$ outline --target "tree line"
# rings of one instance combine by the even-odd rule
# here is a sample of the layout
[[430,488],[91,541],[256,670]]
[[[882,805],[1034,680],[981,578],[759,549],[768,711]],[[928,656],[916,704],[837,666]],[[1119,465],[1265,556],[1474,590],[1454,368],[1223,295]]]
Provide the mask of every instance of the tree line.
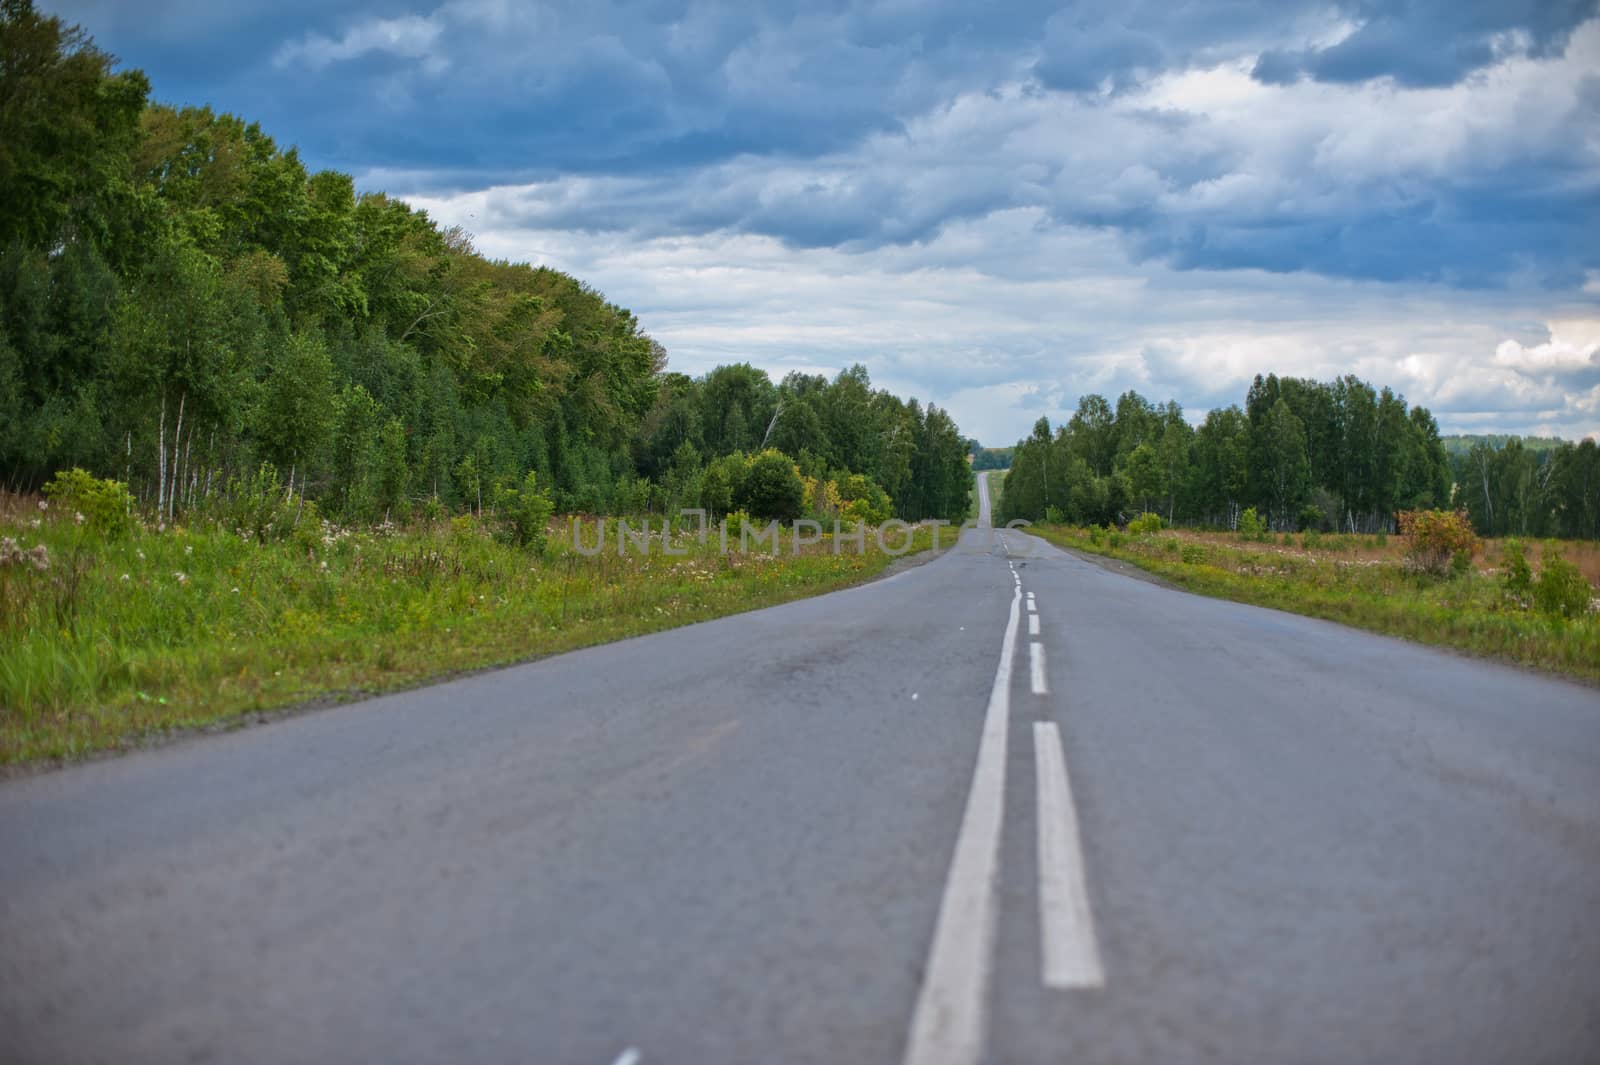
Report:
[[1424,407],[1411,407],[1388,387],[1378,390],[1351,374],[1331,382],[1257,375],[1243,404],[1211,410],[1198,428],[1189,426],[1178,403],[1153,404],[1132,390],[1120,396],[1114,408],[1102,395],[1084,395],[1068,423],[1053,430],[1044,418],[1016,448],[1002,498],[1002,517],[1038,520],[1052,514],[1077,523],[1121,523],[1144,511],[1162,515],[1168,521],[1236,528],[1240,513],[1252,507],[1275,529],[1317,528],[1362,531],[1391,530],[1399,510],[1450,506],[1452,498],[1450,466],[1434,418]]
[[78,28],[36,11],[31,0],[0,0],[0,361],[0,481],[15,489],[35,489],[59,470],[77,466],[126,481],[144,503],[167,515],[195,506],[269,467],[286,488],[351,521],[403,515],[418,506],[479,507],[495,485],[523,485],[530,470],[560,509],[601,512],[695,504],[713,459],[780,449],[814,479],[864,478],[887,494],[900,518],[961,518],[967,506],[965,441],[945,411],[875,390],[859,365],[832,379],[794,374],[777,384],[749,365],[723,366],[698,379],[666,371],[666,354],[630,312],[559,270],[485,258],[465,234],[381,193],[359,193],[345,173],[308,171],[294,149],[281,149],[256,124],[208,109],[153,104],[143,73],[120,69]]
[[1271,375],[1255,377],[1243,404],[1211,410],[1198,428],[1189,426],[1177,402],[1155,405],[1130,390],[1113,406],[1100,395],[1083,396],[1068,424],[1053,429],[1044,418],[1014,450],[1000,508],[1003,519],[1053,517],[1082,524],[1120,524],[1145,511],[1160,514],[1167,522],[1237,528],[1240,513],[1251,507],[1275,530],[1394,531],[1399,511],[1439,508],[1465,509],[1479,534],[1600,538],[1600,450],[1592,438],[1576,443],[1543,438],[1527,444],[1515,437],[1441,437],[1433,415],[1386,388],[1378,389],[1352,375],[1326,382]]

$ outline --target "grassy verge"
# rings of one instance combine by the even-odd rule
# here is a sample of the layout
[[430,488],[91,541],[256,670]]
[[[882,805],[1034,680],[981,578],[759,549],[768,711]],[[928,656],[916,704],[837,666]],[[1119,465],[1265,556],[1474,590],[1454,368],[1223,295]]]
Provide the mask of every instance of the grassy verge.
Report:
[[1586,617],[1568,620],[1539,615],[1507,597],[1495,572],[1476,569],[1446,580],[1409,572],[1397,558],[1364,556],[1360,544],[1348,551],[1307,549],[1301,540],[1287,545],[1231,542],[1221,536],[1171,531],[1137,536],[1062,526],[1036,525],[1028,530],[1059,546],[1124,560],[1190,591],[1327,619],[1381,633],[1461,650],[1600,684],[1600,616],[1592,609]]
[[[659,523],[648,553],[618,554],[614,523],[604,552],[592,557],[573,550],[568,525],[541,554],[498,543],[469,518],[411,529],[358,531],[323,528],[265,545],[218,527],[138,531],[121,538],[96,537],[77,524],[13,506],[0,515],[0,533],[28,551],[44,544],[49,568],[37,570],[27,558],[0,565],[0,764],[69,758],[137,743],[160,733],[228,722],[255,712],[310,702],[343,700],[408,686],[453,673],[519,661],[829,592],[872,578],[895,559],[867,533],[863,552],[843,536],[837,554],[829,536],[797,550],[787,531],[778,550],[739,552],[737,533],[723,555],[714,529],[706,546],[687,530],[673,538],[677,557],[663,554]],[[918,528],[910,544],[913,553],[930,547],[930,530]],[[585,544],[594,541],[593,521],[584,525]]]

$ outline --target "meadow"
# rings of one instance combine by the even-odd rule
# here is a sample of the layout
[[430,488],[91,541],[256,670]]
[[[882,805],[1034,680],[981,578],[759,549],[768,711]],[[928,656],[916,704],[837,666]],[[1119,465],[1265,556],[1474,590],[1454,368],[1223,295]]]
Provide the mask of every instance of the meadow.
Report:
[[[1479,541],[1470,556],[1440,575],[1416,567],[1404,537],[1274,533],[1247,540],[1234,533],[1179,530],[1133,532],[1038,523],[1028,530],[1061,547],[1124,560],[1190,591],[1323,618],[1382,633],[1458,650],[1600,684],[1600,543],[1563,541],[1519,545],[1527,567],[1519,582],[1511,559],[1520,549],[1512,540]],[[1568,587],[1566,614],[1551,605],[1541,578],[1548,567],[1573,576],[1578,606]],[[1557,557],[1571,568],[1548,566]]]
[[[715,529],[703,545],[691,526],[673,531],[667,556],[659,519],[648,551],[618,551],[614,529],[602,553],[574,551],[569,520],[553,519],[547,543],[531,548],[502,542],[489,520],[466,515],[398,527],[349,528],[308,517],[280,540],[211,520],[168,526],[136,522],[113,536],[41,497],[0,494],[0,699],[0,765],[69,758],[146,743],[177,731],[230,726],[268,711],[354,699],[442,678],[766,606],[855,584],[881,573],[896,557],[868,533],[861,551],[849,535],[797,547],[786,529],[777,550],[721,551]],[[918,526],[908,554],[929,549],[933,531]],[[595,519],[583,524],[584,544],[593,551]],[[946,529],[940,547],[956,538]]]

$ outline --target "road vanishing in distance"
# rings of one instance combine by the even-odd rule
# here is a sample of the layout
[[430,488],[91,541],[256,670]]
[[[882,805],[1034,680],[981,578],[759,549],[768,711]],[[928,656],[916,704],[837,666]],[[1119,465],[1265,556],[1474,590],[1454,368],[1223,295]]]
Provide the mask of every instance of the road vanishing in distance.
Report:
[[980,527],[939,558],[858,588],[194,741],[0,783],[0,1058],[9,1063],[141,1062],[960,1065],[984,1063],[1591,1063],[1600,1060],[1600,696],[1592,689],[1287,614],[1193,596],[1103,569],[1018,532]]

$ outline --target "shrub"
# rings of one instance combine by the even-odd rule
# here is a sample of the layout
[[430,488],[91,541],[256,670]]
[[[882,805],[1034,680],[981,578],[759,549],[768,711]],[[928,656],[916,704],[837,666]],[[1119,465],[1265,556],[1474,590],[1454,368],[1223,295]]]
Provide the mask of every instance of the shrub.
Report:
[[1319,531],[1326,520],[1323,510],[1314,504],[1308,504],[1300,510],[1298,518],[1300,527],[1308,531]]
[[1588,612],[1592,589],[1576,565],[1547,549],[1543,557],[1540,574],[1533,585],[1533,599],[1540,612],[1552,617],[1577,618]]
[[1091,524],[1088,529],[1088,535],[1091,543],[1098,546],[1104,541],[1105,535],[1105,531],[1099,524]]
[[847,520],[872,525],[880,525],[888,520],[892,515],[891,501],[885,490],[874,481],[862,474],[850,474],[841,478],[838,483],[839,495],[845,502],[842,513]]
[[494,503],[496,510],[497,534],[503,541],[542,552],[546,544],[548,523],[555,507],[548,494],[538,488],[536,473],[530,469],[518,488],[501,483],[494,490]]
[[748,512],[741,509],[728,513],[724,519],[727,535],[727,541],[730,545],[740,542],[745,527],[749,526],[754,530],[754,525]]
[[1502,547],[1503,563],[1501,577],[1501,586],[1506,599],[1524,608],[1533,601],[1533,575],[1522,543],[1515,539],[1507,539]]
[[295,513],[286,490],[279,480],[275,465],[264,462],[253,475],[236,477],[231,480],[221,510],[223,520],[231,527],[264,543],[282,538],[293,528]]
[[1112,529],[1108,531],[1108,541],[1109,547],[1113,549],[1120,548],[1125,543],[1125,536],[1118,530]]
[[1065,516],[1063,511],[1059,507],[1053,506],[1046,507],[1045,519],[1047,523],[1054,525],[1060,525],[1065,523]]
[[1197,565],[1203,563],[1206,557],[1205,548],[1198,544],[1185,544],[1182,549],[1181,557],[1184,564]]
[[112,479],[96,479],[81,467],[59,472],[43,489],[44,494],[59,505],[70,508],[82,517],[89,530],[103,536],[112,537],[125,535],[131,528],[132,497],[123,483]]
[[791,521],[801,516],[804,504],[804,484],[798,469],[787,455],[775,449],[767,449],[751,460],[739,487],[737,502],[754,516],[782,521]]
[[1162,520],[1158,514],[1146,512],[1128,523],[1127,528],[1128,533],[1135,535],[1158,532],[1163,528]]
[[1406,561],[1411,568],[1437,576],[1445,574],[1456,554],[1463,554],[1468,564],[1478,543],[1466,511],[1419,510],[1399,513],[1399,529],[1408,542]]
[[1316,529],[1312,528],[1308,528],[1302,536],[1303,547],[1307,550],[1318,550],[1322,548],[1323,544],[1321,533]]
[[1242,539],[1258,541],[1264,540],[1267,530],[1267,525],[1259,516],[1255,508],[1251,507],[1246,509],[1240,514],[1238,522],[1238,533]]

